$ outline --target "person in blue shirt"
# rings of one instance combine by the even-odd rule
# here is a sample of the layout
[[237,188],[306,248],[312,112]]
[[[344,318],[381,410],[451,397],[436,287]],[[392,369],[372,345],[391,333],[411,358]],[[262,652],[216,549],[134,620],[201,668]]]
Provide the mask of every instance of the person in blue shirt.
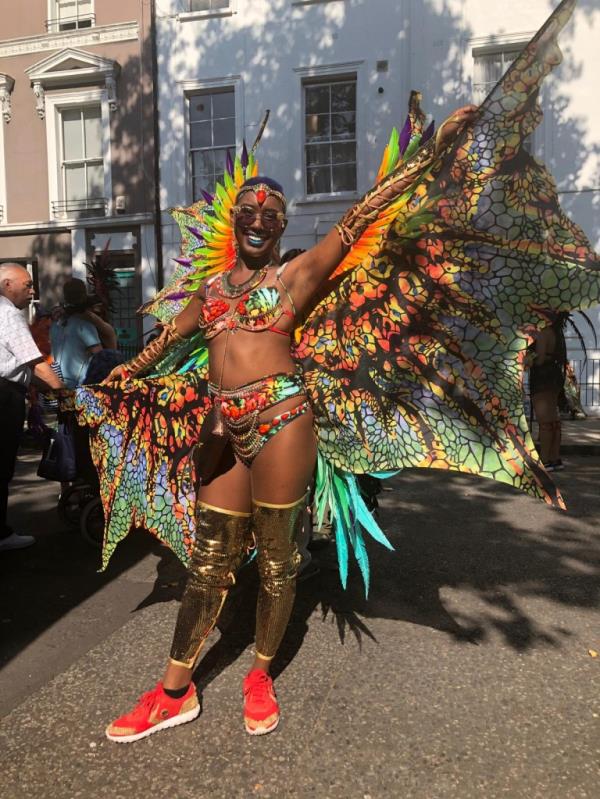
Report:
[[89,364],[93,355],[101,350],[102,346],[96,326],[85,317],[89,304],[85,283],[78,279],[70,279],[64,285],[64,314],[62,318],[53,322],[50,331],[52,355],[59,367],[65,384],[69,388],[75,388],[84,382]]

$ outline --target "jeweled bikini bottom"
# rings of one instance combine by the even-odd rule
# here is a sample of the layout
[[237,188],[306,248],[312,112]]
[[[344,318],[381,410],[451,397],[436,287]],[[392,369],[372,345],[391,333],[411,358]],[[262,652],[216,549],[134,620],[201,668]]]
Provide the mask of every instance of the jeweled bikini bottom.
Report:
[[306,398],[294,407],[275,416],[269,420],[262,421],[258,418],[262,412],[284,401],[296,396],[305,395],[305,388],[299,374],[278,373],[235,389],[219,389],[215,384],[209,383],[209,391],[217,412],[222,418],[224,426],[236,455],[248,467],[267,441],[291,422],[308,411],[310,406]]

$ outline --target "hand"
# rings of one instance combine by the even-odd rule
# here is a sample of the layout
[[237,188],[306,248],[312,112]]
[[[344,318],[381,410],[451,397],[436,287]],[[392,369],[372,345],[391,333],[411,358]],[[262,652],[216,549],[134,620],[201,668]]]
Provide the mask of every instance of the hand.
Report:
[[474,105],[468,105],[456,110],[440,127],[437,137],[438,150],[444,149],[453,143],[464,127],[471,124],[475,121],[479,108]]
[[125,381],[130,377],[129,373],[125,364],[119,364],[118,366],[114,367],[104,380],[102,381],[100,385],[106,385],[115,382]]

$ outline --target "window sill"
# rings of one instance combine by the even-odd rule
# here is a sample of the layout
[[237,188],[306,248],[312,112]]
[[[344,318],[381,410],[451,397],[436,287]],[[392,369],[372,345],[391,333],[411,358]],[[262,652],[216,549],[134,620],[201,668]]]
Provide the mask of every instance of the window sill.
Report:
[[230,8],[226,9],[219,9],[204,11],[200,11],[184,12],[177,14],[176,18],[178,22],[184,22],[234,16],[234,11]]
[[331,204],[358,200],[360,195],[355,192],[342,192],[344,193],[314,195],[304,196],[294,202],[296,206],[323,204]]

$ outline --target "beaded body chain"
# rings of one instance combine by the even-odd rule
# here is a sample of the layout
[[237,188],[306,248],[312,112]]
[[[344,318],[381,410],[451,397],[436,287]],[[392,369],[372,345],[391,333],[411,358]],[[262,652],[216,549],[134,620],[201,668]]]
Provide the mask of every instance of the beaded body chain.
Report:
[[[249,279],[240,284],[232,284],[229,272],[223,272],[215,282],[216,291],[222,297],[229,299],[241,298],[235,307],[235,314],[230,317],[224,326],[226,336],[220,368],[218,383],[216,387],[214,403],[214,420],[213,433],[220,436],[224,435],[225,431],[220,395],[222,391],[223,378],[229,343],[230,334],[240,327],[247,330],[262,330],[267,329],[287,336],[289,334],[272,326],[268,327],[268,305],[273,299],[272,294],[278,291],[272,287],[258,289],[268,273],[271,263],[251,275]],[[283,287],[294,312],[282,311],[293,318],[295,314],[295,307],[287,289],[281,278],[284,267],[278,267],[277,278]],[[236,315],[247,317],[246,324],[239,324]],[[228,309],[218,306],[217,311],[217,316],[221,316],[223,311]],[[222,300],[223,307],[227,304]],[[262,309],[261,305],[267,306]]]

